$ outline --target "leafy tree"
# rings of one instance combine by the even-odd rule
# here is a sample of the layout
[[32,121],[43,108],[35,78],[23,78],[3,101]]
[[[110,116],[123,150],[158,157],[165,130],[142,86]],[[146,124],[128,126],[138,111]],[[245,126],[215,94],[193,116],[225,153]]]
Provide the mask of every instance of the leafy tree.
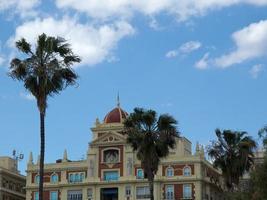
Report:
[[23,82],[26,89],[35,97],[40,115],[40,165],[39,174],[40,178],[39,183],[39,199],[43,200],[43,179],[44,165],[45,143],[45,117],[47,106],[47,101],[48,97],[59,93],[68,86],[76,83],[77,75],[71,68],[72,65],[81,61],[79,57],[73,53],[69,45],[64,38],[57,37],[57,38],[48,36],[43,34],[38,37],[35,49],[33,49],[29,43],[23,38],[16,42],[17,49],[25,55],[22,59],[16,58],[13,59],[10,64],[10,71],[9,75],[13,78]]
[[258,133],[261,139],[262,139],[262,143],[265,149],[264,155],[264,159],[263,163],[257,163],[252,171],[250,175],[251,177],[252,193],[251,191],[252,196],[251,199],[254,200],[266,200],[267,198],[267,192],[266,188],[267,184],[267,125],[260,129]]
[[239,186],[239,178],[243,176],[243,174],[251,168],[253,164],[253,158],[254,156],[253,151],[256,147],[256,143],[251,137],[247,136],[246,132],[233,131],[229,130],[224,130],[221,132],[218,128],[215,131],[217,137],[217,141],[213,141],[211,146],[209,146],[208,151],[208,155],[213,159],[213,163],[214,167],[222,169],[222,174],[225,180],[225,183],[228,190],[233,192],[235,188]]
[[267,155],[265,154],[264,162],[261,164],[257,164],[251,174],[252,190],[253,191],[251,200],[266,200],[267,198],[267,189],[266,191],[267,183]]
[[167,114],[161,115],[158,118],[155,111],[151,110],[145,110],[141,108],[135,108],[133,113],[131,113],[125,121],[124,125],[128,135],[127,142],[132,145],[133,150],[137,152],[137,157],[141,162],[141,166],[144,170],[145,175],[146,175],[149,182],[150,194],[150,199],[154,200],[154,176],[156,175],[160,161],[160,159],[166,157],[169,153],[169,148],[174,148],[176,143],[175,138],[179,136],[176,128],[177,122],[173,117]]
[[266,149],[267,149],[267,125],[265,126],[264,127],[260,129],[258,133],[259,137],[263,139],[263,144]]

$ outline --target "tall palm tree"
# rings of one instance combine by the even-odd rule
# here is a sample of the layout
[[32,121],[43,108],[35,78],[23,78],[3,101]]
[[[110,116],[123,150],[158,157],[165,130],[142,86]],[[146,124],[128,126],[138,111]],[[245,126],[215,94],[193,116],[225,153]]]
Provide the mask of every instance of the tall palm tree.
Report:
[[137,157],[141,162],[141,166],[144,170],[145,175],[146,175],[149,182],[150,194],[150,199],[154,200],[154,183],[154,176],[156,175],[160,161],[160,159],[166,157],[169,153],[169,148],[174,148],[176,143],[174,138],[178,137],[177,127],[176,129],[177,122],[172,116],[165,114],[158,117],[155,111],[151,110],[145,110],[141,108],[135,108],[133,113],[130,114],[125,121],[124,124],[127,135],[128,133],[127,142],[132,145],[133,150],[137,152]]
[[245,172],[249,170],[253,164],[253,159],[254,155],[253,152],[256,147],[256,143],[251,137],[247,136],[246,132],[233,131],[229,130],[224,130],[222,131],[216,128],[215,132],[217,137],[217,141],[213,141],[211,146],[209,146],[208,151],[208,155],[212,158],[214,167],[222,169],[223,178],[224,176],[226,186],[229,191],[233,191],[239,184],[239,178],[243,176]]
[[45,142],[45,117],[47,106],[47,101],[48,97],[59,93],[68,86],[76,83],[77,75],[71,68],[73,64],[81,61],[79,57],[73,53],[69,45],[64,38],[57,37],[57,38],[48,36],[43,34],[38,37],[35,49],[33,49],[29,43],[23,38],[16,42],[16,48],[26,56],[23,59],[15,58],[10,62],[10,71],[9,75],[13,78],[23,82],[26,89],[35,97],[40,115],[40,161],[39,178],[40,176],[39,185],[39,199],[43,200],[43,182],[44,164]]

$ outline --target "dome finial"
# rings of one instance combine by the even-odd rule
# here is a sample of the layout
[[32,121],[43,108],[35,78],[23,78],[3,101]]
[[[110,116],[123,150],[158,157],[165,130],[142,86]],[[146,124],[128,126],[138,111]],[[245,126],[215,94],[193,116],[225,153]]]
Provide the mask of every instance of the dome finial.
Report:
[[120,100],[119,93],[118,91],[117,98],[117,107],[120,107]]

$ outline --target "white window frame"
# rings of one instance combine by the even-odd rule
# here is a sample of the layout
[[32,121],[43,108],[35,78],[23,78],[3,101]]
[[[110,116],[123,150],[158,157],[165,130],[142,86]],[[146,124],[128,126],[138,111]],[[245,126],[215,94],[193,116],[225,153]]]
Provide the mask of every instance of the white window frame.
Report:
[[[174,168],[169,166],[169,167],[166,168],[166,177],[173,177],[174,175]],[[172,170],[172,174],[170,175],[168,174],[169,170]]]
[[93,188],[88,188],[87,191],[87,196],[88,200],[93,199]]
[[[68,175],[68,182],[71,183],[80,183],[84,182],[85,178],[85,172],[69,172]],[[76,175],[80,176],[79,177],[79,180],[76,180]],[[73,180],[71,180],[71,174],[73,178]]]
[[[50,178],[50,182],[54,184],[59,182],[59,178],[58,174],[54,172],[54,173],[51,174]],[[53,181],[53,177],[56,176],[57,178],[57,180],[55,181]]]
[[[69,197],[70,193],[75,193],[72,195],[81,195],[81,200],[83,199],[83,191],[81,190],[68,190],[67,193],[67,200],[71,200],[70,199]],[[77,196],[76,199],[78,198]]]
[[[114,170],[110,169],[105,170],[107,169],[103,170],[102,171],[102,180],[107,181],[118,181],[120,178],[120,171],[115,169]],[[115,170],[118,174],[118,180],[107,180],[103,179],[106,178],[104,176],[106,172],[115,172]]]
[[131,195],[131,185],[126,185],[125,188],[125,195],[126,197],[130,197]]
[[[150,197],[150,191],[149,186],[137,186],[136,189],[136,199],[149,199]],[[142,189],[143,189],[142,193],[144,194],[138,194],[138,190],[139,190]]]
[[[174,200],[175,195],[174,190],[174,185],[166,185],[165,188],[165,199],[168,200]],[[171,188],[172,189],[169,196],[169,193],[168,188]]]
[[[192,168],[189,166],[185,166],[183,169],[183,176],[192,176]],[[188,172],[186,171],[188,168],[189,171]]]
[[[183,199],[192,199],[192,184],[184,184],[183,187]],[[190,196],[185,195],[186,192],[185,191],[186,189],[184,188],[188,188],[186,187],[190,188]]]

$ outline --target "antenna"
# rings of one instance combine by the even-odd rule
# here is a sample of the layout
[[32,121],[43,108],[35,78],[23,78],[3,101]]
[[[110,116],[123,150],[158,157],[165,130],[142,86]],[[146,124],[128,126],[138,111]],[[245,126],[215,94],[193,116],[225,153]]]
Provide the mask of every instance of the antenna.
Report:
[[120,100],[119,93],[118,91],[117,98],[117,106],[120,107]]
[[24,154],[20,153],[18,154],[16,150],[14,149],[12,152],[13,158],[15,161],[15,170],[18,171],[18,162],[22,161],[24,158]]

